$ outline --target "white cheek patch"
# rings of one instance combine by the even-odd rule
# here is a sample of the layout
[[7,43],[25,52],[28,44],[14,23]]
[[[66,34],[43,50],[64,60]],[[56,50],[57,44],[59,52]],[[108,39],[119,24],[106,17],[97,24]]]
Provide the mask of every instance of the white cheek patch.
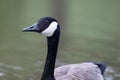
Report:
[[43,34],[43,35],[48,37],[52,36],[57,28],[58,23],[57,22],[53,22],[48,26],[49,27],[40,33]]

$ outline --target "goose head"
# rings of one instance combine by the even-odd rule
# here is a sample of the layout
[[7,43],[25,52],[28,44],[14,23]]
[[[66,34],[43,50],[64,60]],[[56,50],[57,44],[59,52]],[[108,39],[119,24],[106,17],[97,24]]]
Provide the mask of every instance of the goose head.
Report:
[[[45,36],[44,36],[49,37],[53,36],[55,34],[56,31],[59,32],[60,30],[58,21],[55,19],[51,17],[44,17],[40,19],[35,23],[33,25],[25,28],[23,28],[23,32],[37,32],[40,33]],[[59,34],[59,33],[56,33]],[[57,31],[58,30],[58,31]]]

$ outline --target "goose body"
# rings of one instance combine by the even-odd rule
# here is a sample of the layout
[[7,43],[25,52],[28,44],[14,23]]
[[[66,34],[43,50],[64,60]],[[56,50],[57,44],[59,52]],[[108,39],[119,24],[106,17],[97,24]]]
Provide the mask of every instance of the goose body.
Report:
[[104,80],[103,78],[103,74],[106,68],[106,67],[103,63],[93,62],[85,62],[76,64],[72,64],[64,65],[55,69],[55,64],[57,52],[59,40],[60,32],[60,26],[57,20],[51,17],[44,17],[42,18],[37,22],[31,26],[23,29],[24,32],[37,32],[47,37],[47,45],[48,47],[47,56],[44,69],[43,72],[43,74],[41,80]]
[[62,66],[55,69],[55,71],[54,75],[56,80],[103,80],[103,78],[100,70],[98,66],[92,63],[88,62],[84,62],[84,63],[75,64],[71,64]]

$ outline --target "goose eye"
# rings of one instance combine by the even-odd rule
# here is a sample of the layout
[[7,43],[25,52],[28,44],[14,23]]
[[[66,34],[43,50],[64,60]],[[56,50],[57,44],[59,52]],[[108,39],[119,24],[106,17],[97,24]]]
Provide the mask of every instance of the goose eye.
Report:
[[49,21],[47,20],[44,21],[47,23],[49,23]]

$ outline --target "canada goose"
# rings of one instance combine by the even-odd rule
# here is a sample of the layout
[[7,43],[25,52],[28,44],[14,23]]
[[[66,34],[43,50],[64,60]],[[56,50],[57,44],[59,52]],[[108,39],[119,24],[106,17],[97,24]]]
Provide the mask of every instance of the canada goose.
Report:
[[77,64],[70,64],[59,67],[55,69],[55,64],[57,51],[58,47],[60,32],[60,26],[57,20],[51,17],[44,17],[40,19],[39,18],[38,22],[37,22],[31,26],[23,29],[24,32],[37,32],[47,37],[47,43],[48,49],[46,61],[43,73],[41,80],[104,80],[102,74],[103,76],[104,70],[105,72],[106,67],[103,63],[93,62],[85,62]]

